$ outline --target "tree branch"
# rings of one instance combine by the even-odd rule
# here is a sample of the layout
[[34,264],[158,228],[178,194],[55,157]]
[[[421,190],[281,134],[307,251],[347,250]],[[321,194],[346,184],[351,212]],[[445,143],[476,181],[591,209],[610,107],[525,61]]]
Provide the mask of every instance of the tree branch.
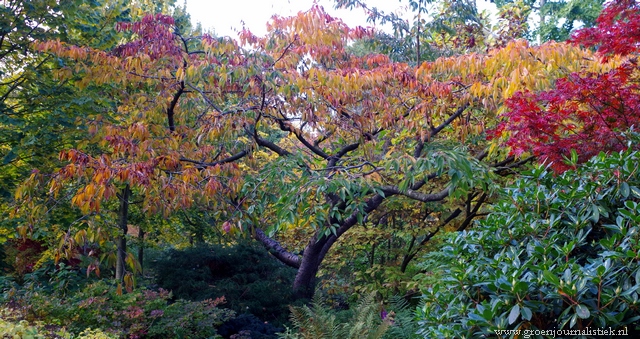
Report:
[[457,109],[455,113],[451,115],[448,119],[441,123],[438,127],[432,128],[429,134],[426,138],[426,140],[420,140],[414,151],[414,157],[418,158],[421,154],[424,147],[424,143],[425,143],[429,140],[435,136],[446,127],[451,124],[454,120],[460,116],[469,105],[468,103]]
[[355,150],[359,147],[360,143],[355,143],[346,146],[341,149],[338,153],[328,158],[329,161],[327,167],[335,167],[336,163],[345,155],[349,152]]
[[181,95],[184,93],[185,87],[184,81],[180,81],[180,86],[178,90],[174,95],[167,109],[167,114],[169,130],[172,132],[175,132],[175,121],[174,123],[175,108]]
[[450,192],[450,188],[448,187],[437,193],[427,194],[413,190],[409,188],[403,191],[396,186],[390,185],[386,185],[379,188],[387,195],[403,195],[412,199],[417,200],[423,202],[431,202],[438,201],[442,200],[448,196]]
[[291,125],[286,123],[281,120],[278,120],[279,127],[283,131],[290,132],[294,134],[298,140],[310,150],[317,155],[325,159],[331,157],[323,151],[317,146],[312,144],[303,137],[301,131]]
[[183,157],[182,157],[178,160],[185,162],[193,163],[203,167],[211,167],[228,163],[238,160],[249,154],[249,153],[246,149],[242,151],[224,159],[212,162],[204,162],[190,159]]
[[290,152],[277,145],[274,143],[260,137],[259,136],[257,131],[256,131],[252,133],[255,140],[258,145],[261,146],[265,147],[268,149],[281,156],[290,156],[291,154]]
[[[461,225],[458,227],[457,231],[462,231],[466,229],[470,224],[473,219],[478,215],[477,213],[482,204],[484,203],[487,197],[487,193],[482,193],[482,194],[478,200],[478,201],[470,213],[468,213]],[[470,200],[467,207],[467,211],[468,210],[472,202]]]
[[275,240],[269,237],[260,229],[260,228],[253,226],[253,235],[256,240],[260,241],[267,250],[279,260],[285,264],[291,267],[296,268],[300,268],[301,259],[300,257],[290,252],[285,249]]
[[[531,161],[536,158],[534,156],[530,156],[520,161],[512,163],[515,159],[514,157],[509,157],[503,161],[492,165],[491,166],[497,174],[502,176],[507,175],[511,172],[516,173],[513,169],[521,166]],[[506,171],[507,173],[502,174]]]

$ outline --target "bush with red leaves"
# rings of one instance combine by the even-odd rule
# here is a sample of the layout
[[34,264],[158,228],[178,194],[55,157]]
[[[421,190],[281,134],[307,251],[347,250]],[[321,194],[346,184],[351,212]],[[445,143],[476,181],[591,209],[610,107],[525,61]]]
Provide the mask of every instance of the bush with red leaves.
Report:
[[577,152],[579,162],[584,162],[600,152],[615,152],[626,149],[629,145],[624,133],[633,127],[640,128],[640,72],[637,61],[637,54],[640,50],[640,4],[633,0],[618,0],[610,3],[603,11],[597,21],[597,27],[580,30],[571,38],[571,43],[579,44],[589,47],[596,47],[604,62],[612,55],[626,56],[628,59],[611,71],[601,74],[585,73],[574,73],[557,81],[555,90],[534,93],[530,92],[517,93],[505,103],[509,110],[502,116],[506,118],[493,132],[493,136],[507,132],[511,133],[506,143],[515,155],[530,152],[537,156],[540,162],[551,163],[551,167],[559,173],[571,168],[563,159],[570,157],[571,149]]

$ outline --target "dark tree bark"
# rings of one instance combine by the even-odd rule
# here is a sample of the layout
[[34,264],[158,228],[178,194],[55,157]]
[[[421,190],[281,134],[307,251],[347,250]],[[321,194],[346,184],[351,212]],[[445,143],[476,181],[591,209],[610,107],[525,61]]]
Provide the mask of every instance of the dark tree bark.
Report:
[[324,258],[324,256],[321,252],[324,241],[316,241],[314,237],[306,247],[305,247],[298,271],[294,280],[293,288],[296,294],[301,297],[311,297],[314,293],[316,282],[316,277],[320,264]]
[[122,190],[122,192],[119,196],[120,200],[120,205],[118,215],[119,220],[118,223],[120,234],[117,240],[116,273],[116,280],[123,281],[125,272],[125,262],[127,250],[126,236],[128,231],[128,213],[130,189],[127,184]]
[[138,259],[140,266],[140,275],[144,275],[144,261],[143,263],[144,257],[144,237],[145,233],[142,227],[139,228],[138,241]]

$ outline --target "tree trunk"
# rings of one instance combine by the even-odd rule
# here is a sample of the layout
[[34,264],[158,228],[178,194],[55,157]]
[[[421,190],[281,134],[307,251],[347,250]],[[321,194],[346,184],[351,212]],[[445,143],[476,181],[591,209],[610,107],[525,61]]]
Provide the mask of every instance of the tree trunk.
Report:
[[128,216],[129,198],[130,190],[127,184],[123,189],[120,198],[120,207],[118,213],[119,222],[118,223],[120,230],[120,234],[117,240],[116,274],[116,280],[123,281],[125,272],[125,262],[127,250],[126,237],[128,230]]
[[369,261],[369,267],[372,269],[375,263],[374,261],[375,257],[376,243],[372,243],[372,244]]
[[324,258],[324,254],[322,252],[322,248],[326,241],[322,239],[316,241],[316,237],[314,237],[305,248],[303,254],[294,282],[293,288],[297,296],[302,297],[312,297],[315,291],[316,279],[320,264]]
[[138,261],[140,265],[140,275],[142,276],[144,272],[143,268],[144,252],[144,237],[145,233],[142,227],[139,228],[138,241]]

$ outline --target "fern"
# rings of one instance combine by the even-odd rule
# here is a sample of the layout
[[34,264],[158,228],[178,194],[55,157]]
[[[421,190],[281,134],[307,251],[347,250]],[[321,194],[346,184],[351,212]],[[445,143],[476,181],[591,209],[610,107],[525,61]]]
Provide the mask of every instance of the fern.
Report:
[[307,306],[297,307],[291,307],[291,321],[297,333],[289,329],[284,333],[279,334],[279,338],[284,339],[381,339],[389,326],[389,322],[383,322],[380,317],[373,293],[362,298],[357,304],[352,316],[347,322],[339,323],[336,320],[336,316],[329,308],[324,305],[321,297],[317,292],[312,301],[311,307]]
[[388,316],[393,318],[393,324],[383,337],[386,339],[395,339],[399,338],[410,339],[422,338],[416,333],[419,329],[418,322],[414,319],[415,317],[414,312],[411,306],[404,297],[398,296],[397,295],[390,298],[389,304],[389,308],[393,313]]

